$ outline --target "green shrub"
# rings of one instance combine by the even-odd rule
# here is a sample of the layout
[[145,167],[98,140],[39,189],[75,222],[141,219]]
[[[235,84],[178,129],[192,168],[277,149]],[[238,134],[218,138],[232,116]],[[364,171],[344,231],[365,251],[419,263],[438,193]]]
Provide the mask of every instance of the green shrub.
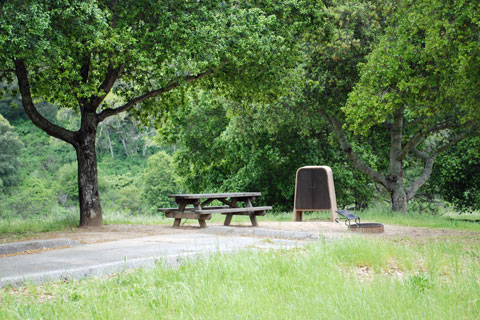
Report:
[[[57,195],[59,201],[61,205],[65,205],[68,201],[72,202],[77,202],[79,198],[78,187],[78,164],[75,162],[65,164],[58,170],[56,178],[57,183],[55,188]],[[98,187],[101,194],[111,189],[111,177],[106,177],[100,169],[98,175]]]
[[5,188],[16,184],[16,173],[19,166],[18,156],[23,145],[18,136],[13,129],[13,128],[5,118],[0,113],[0,191],[1,193]]
[[168,198],[168,194],[177,193],[181,191],[174,172],[172,168],[172,157],[164,151],[161,151],[148,158],[148,165],[143,174],[143,182],[142,197],[150,207],[166,207],[174,205],[174,201]]
[[1,202],[0,207],[1,211],[10,212],[15,215],[26,217],[33,215],[45,214],[49,214],[54,206],[57,204],[56,195],[53,188],[49,185],[48,181],[35,175],[30,175],[22,181],[20,185],[16,188],[16,192],[12,194]]
[[78,180],[77,176],[78,174],[77,163],[67,163],[60,168],[57,174],[57,193],[59,202],[64,206],[68,200],[78,200]]
[[[112,211],[121,212],[129,214],[139,214],[144,213],[145,209],[145,204],[141,196],[141,189],[140,191],[137,185],[137,182],[132,180],[132,182],[122,187],[112,188],[108,191],[102,194],[101,198],[103,205],[108,211]],[[118,177],[112,177],[113,180]]]
[[133,184],[128,185],[122,188],[117,191],[118,199],[118,206],[122,209],[131,214],[138,214],[143,212],[145,207],[141,197],[141,193],[137,186]]

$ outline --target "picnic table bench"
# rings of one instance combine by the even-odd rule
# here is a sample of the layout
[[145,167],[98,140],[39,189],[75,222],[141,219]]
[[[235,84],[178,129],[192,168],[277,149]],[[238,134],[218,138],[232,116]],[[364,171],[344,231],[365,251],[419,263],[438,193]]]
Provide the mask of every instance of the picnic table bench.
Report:
[[[174,198],[179,207],[173,208],[161,208],[157,210],[160,212],[165,212],[165,217],[175,219],[172,227],[179,227],[182,219],[194,219],[198,220],[200,227],[205,229],[206,225],[205,220],[210,220],[212,214],[222,214],[226,215],[224,226],[230,225],[233,215],[248,215],[253,226],[259,226],[256,217],[265,215],[267,210],[271,210],[272,206],[259,206],[255,207],[252,203],[256,197],[260,196],[261,192],[243,192],[241,193],[221,193],[199,194],[177,194],[169,195],[170,198]],[[215,200],[222,202],[225,206],[209,206]],[[239,206],[242,202],[244,206]]]

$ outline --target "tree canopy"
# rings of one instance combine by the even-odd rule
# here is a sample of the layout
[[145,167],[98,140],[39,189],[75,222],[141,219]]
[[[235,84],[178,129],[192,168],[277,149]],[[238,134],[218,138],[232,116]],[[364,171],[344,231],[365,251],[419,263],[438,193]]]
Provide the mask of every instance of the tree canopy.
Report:
[[400,106],[405,108],[405,121],[409,122],[416,121],[416,125],[426,130],[433,125],[446,122],[463,124],[473,119],[477,120],[480,103],[478,99],[478,73],[472,70],[478,70],[479,60],[478,43],[480,39],[479,30],[480,26],[478,6],[469,1],[403,1],[389,23],[379,43],[368,57],[368,61],[361,65],[361,77],[350,97],[349,103],[344,109],[351,130],[357,133],[364,133],[376,124],[385,123]]
[[[168,96],[162,100],[161,96],[173,90],[207,77],[213,79],[203,84],[237,97],[267,96],[282,87],[278,85],[278,73],[294,64],[296,53],[292,46],[297,25],[293,19],[298,16],[315,19],[304,3],[294,1],[285,3],[277,2],[262,3],[229,1],[223,2],[171,1],[122,1],[24,0],[2,2],[0,20],[0,80],[17,81],[24,108],[33,123],[49,134],[74,146],[77,152],[78,163],[81,225],[98,225],[102,223],[97,178],[95,140],[98,124],[107,118],[136,107],[140,114],[158,114],[166,100],[182,97],[180,93]],[[42,100],[77,111],[81,118],[79,130],[70,130],[52,123],[36,110],[35,100]],[[108,93],[114,93],[118,99],[106,100]]]

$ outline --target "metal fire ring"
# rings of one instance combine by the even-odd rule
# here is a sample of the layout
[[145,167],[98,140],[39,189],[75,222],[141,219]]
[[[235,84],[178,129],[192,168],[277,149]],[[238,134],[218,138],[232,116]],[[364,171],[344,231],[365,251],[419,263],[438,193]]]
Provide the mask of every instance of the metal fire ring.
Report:
[[384,225],[381,223],[355,223],[357,224],[348,225],[348,229],[351,231],[355,232],[368,233],[383,233],[384,231]]
[[[348,230],[356,232],[369,233],[384,233],[384,225],[380,223],[360,223],[360,217],[347,210],[337,210],[336,212],[345,218],[345,223],[348,228]],[[352,220],[356,223],[351,224]],[[336,220],[338,224],[338,217]]]

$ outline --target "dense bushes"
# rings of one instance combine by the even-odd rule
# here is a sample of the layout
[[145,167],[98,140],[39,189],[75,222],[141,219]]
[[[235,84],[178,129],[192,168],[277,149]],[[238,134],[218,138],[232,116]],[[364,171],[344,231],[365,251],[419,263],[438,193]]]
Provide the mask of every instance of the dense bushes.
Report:
[[19,162],[18,157],[21,151],[23,144],[8,121],[0,114],[0,192],[5,191],[6,188],[15,184],[17,180],[15,176],[19,166]]
[[143,183],[142,194],[142,198],[151,208],[166,207],[171,206],[175,204],[175,202],[168,198],[168,194],[177,193],[181,191],[175,175],[172,168],[172,157],[164,151],[161,151],[151,156],[148,160],[148,165],[142,176]]
[[[354,205],[358,208],[364,208],[375,196],[376,189],[365,176],[352,169],[343,154],[332,145],[334,138],[326,126],[320,122],[299,124],[297,120],[298,114],[280,111],[271,106],[254,109],[236,110],[229,104],[219,102],[210,96],[200,97],[191,100],[163,129],[161,141],[166,145],[176,145],[176,150],[160,151],[158,146],[141,146],[138,153],[128,156],[122,151],[121,140],[111,140],[114,158],[108,148],[101,147],[98,151],[99,189],[103,207],[106,212],[119,211],[130,214],[155,213],[158,207],[174,206],[168,194],[182,192],[215,192],[260,191],[263,196],[257,202],[273,205],[276,210],[290,210],[293,202],[296,169],[305,165],[329,165],[333,168],[338,205],[342,207]],[[78,193],[76,155],[70,146],[43,133],[26,119],[9,113],[13,127],[4,118],[0,118],[0,151],[0,217],[42,215],[78,210]],[[438,195],[460,207],[467,208],[478,208],[478,156],[475,152],[479,144],[478,138],[474,137],[453,148],[438,159],[429,192]],[[302,132],[306,125],[316,129],[314,136]],[[45,107],[45,111],[51,118],[55,118],[54,109]],[[418,201],[420,210],[426,205]],[[375,162],[374,158],[366,160]]]
[[474,136],[461,142],[444,153],[439,156],[433,170],[433,175],[429,185],[429,192],[441,195],[442,198],[454,204],[457,209],[468,211],[477,210],[480,206],[480,155],[478,151],[480,148],[480,137]]

